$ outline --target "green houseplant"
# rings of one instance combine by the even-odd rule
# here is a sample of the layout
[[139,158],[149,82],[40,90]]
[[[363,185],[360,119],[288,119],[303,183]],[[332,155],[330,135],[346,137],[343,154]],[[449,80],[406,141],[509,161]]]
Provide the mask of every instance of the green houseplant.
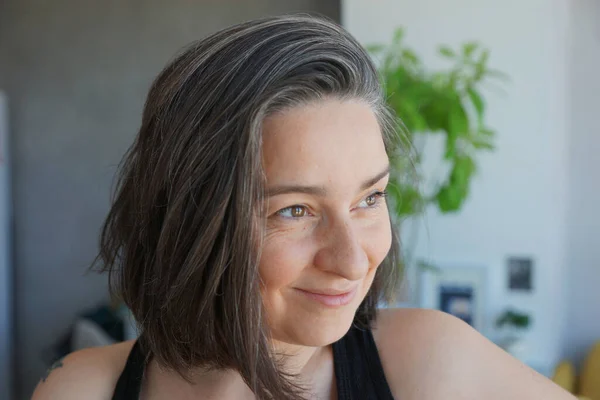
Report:
[[[495,133],[486,123],[486,105],[482,92],[484,85],[492,80],[507,80],[506,74],[488,67],[489,50],[474,42],[464,43],[457,51],[446,45],[439,46],[437,54],[449,63],[448,69],[432,71],[425,67],[415,52],[403,43],[404,33],[400,27],[395,32],[390,45],[368,45],[368,50],[377,62],[388,105],[399,118],[397,127],[400,132],[398,152],[391,157],[392,169],[388,191],[394,213],[400,223],[407,218],[420,215],[428,205],[433,205],[443,214],[459,211],[468,197],[472,179],[477,169],[477,158],[483,152],[495,150]],[[424,180],[422,168],[424,141],[432,135],[443,135],[444,149],[442,162],[447,168],[447,176],[435,177],[436,184],[426,192],[421,189]],[[436,267],[422,260],[416,260],[415,265],[422,269],[437,271]],[[411,249],[404,247],[404,257],[401,267],[411,264]]]
[[496,321],[496,328],[502,328],[509,327],[514,328],[518,330],[526,330],[530,325],[531,321],[531,317],[527,313],[514,310],[508,309],[503,312],[499,316]]
[[[400,218],[417,215],[429,204],[434,204],[443,214],[459,211],[468,196],[471,180],[476,171],[476,160],[479,152],[493,150],[495,132],[485,124],[486,107],[481,91],[483,82],[489,78],[505,78],[505,75],[488,67],[489,51],[475,42],[467,42],[457,51],[447,46],[439,46],[439,55],[451,62],[450,69],[439,71],[428,71],[414,51],[403,43],[403,29],[397,29],[390,45],[374,45],[367,47],[375,59],[379,61],[379,71],[385,87],[388,104],[402,121],[399,127],[408,143],[400,147],[411,148],[413,154],[408,160],[405,153],[393,158],[393,172],[389,193],[395,204],[395,213]],[[431,193],[424,193],[418,188],[422,177],[419,166],[422,160],[422,151],[415,144],[418,135],[445,135],[444,161],[449,165],[449,173]]]
[[532,322],[532,317],[526,312],[513,309],[507,308],[496,318],[496,327],[501,334],[497,344],[506,351],[516,357],[521,358],[526,354],[527,348],[527,344],[525,340],[525,334],[530,327]]

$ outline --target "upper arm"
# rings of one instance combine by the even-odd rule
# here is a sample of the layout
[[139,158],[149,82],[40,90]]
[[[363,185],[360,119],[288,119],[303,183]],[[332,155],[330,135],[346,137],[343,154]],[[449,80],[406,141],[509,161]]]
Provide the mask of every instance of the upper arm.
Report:
[[385,310],[375,332],[385,372],[393,392],[406,398],[430,399],[443,398],[479,399],[484,398],[489,400],[512,399],[535,399],[560,400],[574,399],[574,397],[552,382],[523,364],[489,341],[463,321],[444,313],[430,310]]
[[65,400],[78,400],[82,398],[93,400],[102,400],[112,398],[115,385],[123,368],[132,344],[127,341],[116,345],[82,350],[71,354],[53,364],[39,382],[32,396],[32,400],[52,400],[56,399]]

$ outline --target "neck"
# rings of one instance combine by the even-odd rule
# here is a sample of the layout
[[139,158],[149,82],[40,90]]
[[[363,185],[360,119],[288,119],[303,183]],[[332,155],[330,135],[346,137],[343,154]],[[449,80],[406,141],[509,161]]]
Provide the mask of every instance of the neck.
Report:
[[311,393],[321,399],[337,398],[337,394],[333,361],[333,354],[331,346],[317,347],[311,347],[292,345],[281,342],[274,342],[275,353],[284,355],[284,367],[288,373],[298,378],[298,383],[310,390]]
[[[154,360],[147,366],[144,392],[152,393],[153,397],[162,398],[193,399],[255,399],[253,394],[238,372],[231,370],[197,370],[191,377],[192,381],[191,385],[184,381],[176,372],[163,370]],[[273,341],[273,351],[282,357],[283,365],[286,372],[298,378],[298,383],[309,388],[312,393],[329,393],[333,380],[333,361],[330,347],[311,347],[295,345],[282,342]]]
[[293,375],[301,376],[309,376],[313,374],[327,354],[328,352],[328,347],[311,347],[291,344],[274,340],[273,347],[275,354],[281,355],[285,371]]

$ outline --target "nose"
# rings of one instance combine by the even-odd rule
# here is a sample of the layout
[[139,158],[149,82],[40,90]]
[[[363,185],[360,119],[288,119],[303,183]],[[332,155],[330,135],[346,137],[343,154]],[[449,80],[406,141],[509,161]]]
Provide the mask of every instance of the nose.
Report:
[[367,273],[369,266],[368,256],[362,247],[360,241],[360,236],[357,228],[352,225],[352,221],[342,220],[334,223],[330,222],[320,234],[323,239],[323,246],[315,253],[314,265],[321,270],[339,275],[339,276],[349,280],[358,280],[364,278]]

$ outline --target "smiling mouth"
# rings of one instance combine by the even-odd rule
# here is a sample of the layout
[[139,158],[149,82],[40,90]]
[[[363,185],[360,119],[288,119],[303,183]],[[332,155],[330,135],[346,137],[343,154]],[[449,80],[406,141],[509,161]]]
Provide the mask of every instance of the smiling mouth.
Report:
[[[326,306],[331,307],[340,307],[349,304],[354,298],[358,290],[358,287],[356,287],[348,292],[338,293],[334,291],[323,291],[315,292],[308,290],[300,289],[296,288],[296,290],[305,296]],[[330,292],[327,294],[322,292]]]

